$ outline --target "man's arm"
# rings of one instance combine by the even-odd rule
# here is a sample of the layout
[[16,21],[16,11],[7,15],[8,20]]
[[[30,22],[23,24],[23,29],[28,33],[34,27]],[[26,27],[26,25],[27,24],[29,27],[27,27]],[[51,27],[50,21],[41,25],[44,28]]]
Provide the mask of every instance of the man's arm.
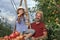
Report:
[[47,30],[45,26],[45,25],[44,23],[42,27],[43,31],[43,35],[42,38],[46,38],[47,36]]
[[47,34],[48,36],[47,31],[48,30],[44,29],[43,34],[43,36],[41,36],[42,39],[47,38]]
[[43,32],[43,34],[42,38],[46,38],[47,36],[47,32],[45,32],[47,31]]

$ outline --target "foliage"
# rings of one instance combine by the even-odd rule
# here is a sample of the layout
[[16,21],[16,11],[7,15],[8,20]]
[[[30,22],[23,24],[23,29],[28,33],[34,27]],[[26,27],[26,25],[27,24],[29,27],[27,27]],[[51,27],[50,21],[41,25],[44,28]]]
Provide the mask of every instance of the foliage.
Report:
[[7,36],[5,35],[10,35],[12,31],[11,29],[11,25],[6,23],[0,23],[0,37]]

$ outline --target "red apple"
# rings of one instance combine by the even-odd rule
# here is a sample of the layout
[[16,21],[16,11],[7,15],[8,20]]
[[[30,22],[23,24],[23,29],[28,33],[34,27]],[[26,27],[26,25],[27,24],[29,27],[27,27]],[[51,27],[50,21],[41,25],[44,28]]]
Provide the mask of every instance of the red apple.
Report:
[[9,39],[9,36],[4,36],[4,39],[7,40]]
[[18,35],[19,37],[20,33],[16,31],[14,32],[17,37]]
[[4,38],[8,38],[10,37],[6,35],[5,37],[4,35]]
[[13,33],[8,37],[12,38],[16,38],[16,34],[14,33]]

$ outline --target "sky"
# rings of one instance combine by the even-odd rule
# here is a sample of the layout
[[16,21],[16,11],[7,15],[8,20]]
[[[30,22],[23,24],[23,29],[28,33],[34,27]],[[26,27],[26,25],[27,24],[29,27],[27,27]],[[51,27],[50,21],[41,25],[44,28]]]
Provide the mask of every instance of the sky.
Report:
[[[0,16],[3,16],[5,18],[7,18],[9,23],[12,23],[16,18],[16,14],[17,16],[15,9],[14,10],[12,3],[11,5],[11,0],[0,0],[0,7],[1,13],[0,11]],[[35,2],[32,0],[27,0],[28,9],[29,8],[34,7],[36,2]],[[21,0],[12,0],[14,1],[17,8],[19,7],[20,1]],[[25,5],[23,0],[22,6],[25,8]],[[1,18],[2,17],[0,17],[0,18]]]
[[[12,5],[10,0],[0,0],[0,8],[3,8],[7,11],[9,11],[13,13],[14,11],[14,9]],[[35,2],[32,0],[27,0],[28,7],[32,7],[35,6]],[[19,7],[20,1],[21,0],[14,0],[15,3],[17,7]],[[24,7],[24,0],[22,6]]]

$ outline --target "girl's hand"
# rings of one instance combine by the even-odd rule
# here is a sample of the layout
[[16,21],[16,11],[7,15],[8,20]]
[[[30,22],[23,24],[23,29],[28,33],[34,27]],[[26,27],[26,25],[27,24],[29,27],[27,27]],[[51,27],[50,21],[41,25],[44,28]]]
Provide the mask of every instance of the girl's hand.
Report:
[[23,14],[21,13],[17,15],[19,16],[17,17],[19,17]]

